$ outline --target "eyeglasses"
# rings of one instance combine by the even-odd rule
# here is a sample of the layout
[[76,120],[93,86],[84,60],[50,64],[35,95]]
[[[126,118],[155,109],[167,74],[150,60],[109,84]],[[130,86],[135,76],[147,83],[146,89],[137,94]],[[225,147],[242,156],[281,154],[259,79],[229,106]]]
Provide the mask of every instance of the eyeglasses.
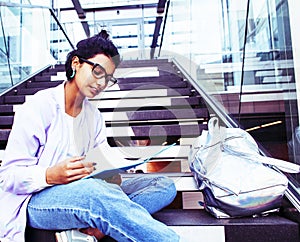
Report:
[[105,78],[105,84],[109,87],[110,87],[117,83],[117,79],[111,75],[107,74],[105,68],[99,64],[97,63],[92,62],[86,59],[79,57],[80,60],[92,66],[92,73],[95,78],[100,79]]

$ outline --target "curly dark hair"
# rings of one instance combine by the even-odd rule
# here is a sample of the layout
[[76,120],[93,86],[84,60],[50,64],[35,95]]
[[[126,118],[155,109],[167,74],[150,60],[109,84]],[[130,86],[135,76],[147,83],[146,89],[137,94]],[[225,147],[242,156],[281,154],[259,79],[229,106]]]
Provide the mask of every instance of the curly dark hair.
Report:
[[109,35],[106,30],[101,30],[101,32],[89,38],[79,41],[76,46],[77,48],[68,53],[65,65],[65,68],[67,79],[70,80],[73,71],[71,66],[72,60],[74,56],[83,57],[81,58],[87,59],[91,58],[98,54],[103,54],[111,58],[117,68],[120,62],[120,56],[116,46],[115,46],[111,40],[110,41]]

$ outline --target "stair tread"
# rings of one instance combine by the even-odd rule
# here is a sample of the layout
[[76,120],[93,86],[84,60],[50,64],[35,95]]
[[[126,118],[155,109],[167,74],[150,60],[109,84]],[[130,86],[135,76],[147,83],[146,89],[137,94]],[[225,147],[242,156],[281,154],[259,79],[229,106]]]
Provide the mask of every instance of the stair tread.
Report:
[[270,214],[269,216],[252,218],[250,217],[241,218],[221,219],[215,218],[203,209],[164,209],[152,215],[154,218],[169,226],[181,236],[182,236],[182,241],[194,242],[198,242],[200,237],[205,241],[222,242],[254,242],[252,241],[261,242],[269,241],[276,242],[280,242],[284,241],[295,242],[299,242],[299,226],[297,223],[280,216],[277,214]]
[[[165,88],[164,89],[160,89],[138,90],[134,90],[127,92],[122,90],[117,92],[113,91],[114,92],[105,92],[100,94],[94,98],[93,99],[93,100],[100,99],[124,98],[141,97],[147,90],[147,94],[151,97],[157,97],[166,96],[171,97],[184,96],[188,96],[192,94],[190,88],[179,88],[173,89]],[[6,103],[19,102],[25,101],[25,97],[28,96],[32,95],[36,92],[42,89],[36,88],[32,88],[34,89],[30,89],[26,90],[30,93],[25,94],[6,96],[5,99]]]
[[[165,125],[155,126],[150,125],[134,126],[118,126],[112,125],[112,127],[107,127],[106,131],[107,133],[107,137],[134,137],[138,138],[145,137],[143,138],[165,137],[166,135],[169,137],[193,137],[197,136],[197,134],[201,133],[203,129],[207,129],[207,124],[190,124],[186,125],[174,124],[169,125]],[[11,129],[7,129],[0,129],[0,141],[3,141],[7,140]]]
[[281,226],[294,226],[298,227],[297,223],[280,216],[276,214],[270,214],[269,216],[259,217],[252,218],[252,217],[237,218],[223,219],[219,219],[215,218],[203,209],[164,209],[152,215],[154,218],[164,223],[169,226],[208,226],[206,225],[215,226],[236,226],[240,225],[247,226],[254,225],[258,226],[262,225]]

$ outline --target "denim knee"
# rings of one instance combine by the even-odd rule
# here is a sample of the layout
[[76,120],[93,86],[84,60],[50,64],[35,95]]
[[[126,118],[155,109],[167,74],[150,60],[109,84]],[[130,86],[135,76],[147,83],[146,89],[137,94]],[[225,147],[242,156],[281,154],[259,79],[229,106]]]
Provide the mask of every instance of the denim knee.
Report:
[[121,186],[123,190],[128,196],[134,202],[139,204],[147,210],[151,214],[156,212],[160,210],[171,203],[174,199],[176,195],[176,188],[173,180],[167,177],[161,175],[157,175],[147,174],[148,175],[143,175],[132,178],[124,181]]
[[177,192],[175,184],[173,180],[165,176],[159,176],[155,179],[157,179],[157,183],[162,187],[164,192],[167,194],[168,194],[169,199],[169,203],[171,203],[174,199],[176,196]]

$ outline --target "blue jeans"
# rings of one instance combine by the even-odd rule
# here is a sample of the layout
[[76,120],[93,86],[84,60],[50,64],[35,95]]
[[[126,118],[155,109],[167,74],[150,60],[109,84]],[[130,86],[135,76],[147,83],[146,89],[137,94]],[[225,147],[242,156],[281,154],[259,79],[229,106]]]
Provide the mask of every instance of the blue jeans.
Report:
[[155,242],[159,241],[164,242],[168,241],[173,242],[179,241],[179,236],[164,224],[152,218],[151,214],[161,209],[173,201],[176,194],[175,186],[172,180],[162,176],[144,175],[139,177],[126,180],[122,182],[121,186],[108,183],[100,179],[96,179],[92,178],[79,180],[65,185],[58,185],[47,188],[33,195],[29,202],[27,210],[28,215],[28,225],[34,228],[54,230],[64,230],[76,228],[85,228],[90,227],[97,228],[103,233],[119,241]]

